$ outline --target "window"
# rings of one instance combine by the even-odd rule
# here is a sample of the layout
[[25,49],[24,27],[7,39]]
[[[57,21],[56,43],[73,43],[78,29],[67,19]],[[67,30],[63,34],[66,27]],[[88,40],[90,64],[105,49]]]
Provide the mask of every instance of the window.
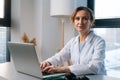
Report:
[[1,27],[0,25],[0,63],[3,62],[10,61],[10,54],[8,52],[7,46],[7,42],[9,39],[9,27]]
[[[109,0],[111,1],[107,0],[88,0],[88,7],[92,9],[94,11],[96,20],[95,21],[95,26],[93,27],[97,28],[95,27],[99,28],[103,28],[106,27],[107,28],[111,28],[115,27],[116,28],[120,28],[120,11],[119,10],[120,6],[119,8],[120,5],[118,5],[120,1],[118,0]],[[110,4],[113,6],[108,5]]]
[[7,28],[5,27],[0,27],[0,63],[3,62],[7,61],[6,60],[6,44],[7,38],[7,34],[6,31],[7,33]]
[[120,77],[118,76],[118,72],[120,75],[120,37],[118,37],[120,33],[120,28],[94,28],[95,33],[102,37],[106,42],[106,49],[105,56],[106,54],[105,64],[107,72],[108,75],[116,77]]
[[10,3],[11,5],[11,0],[0,0],[0,62],[3,62],[10,61],[10,56],[8,52],[7,45],[8,44],[6,44],[9,39],[9,27],[11,26],[10,21],[11,23],[10,19],[11,21],[10,17],[11,13],[10,15],[11,11],[10,13],[11,9],[10,11],[11,7]]
[[106,50],[105,54],[106,54],[105,64],[107,72],[107,75],[116,77],[120,77],[118,76],[120,73],[120,55],[119,57],[120,53],[120,40],[119,36],[120,32],[120,13],[119,8],[120,10],[120,5],[118,5],[120,1],[120,0],[88,0],[88,7],[92,9],[94,11],[95,15],[95,27],[94,25],[93,29],[95,32],[97,34],[103,38],[105,39],[106,43]]
[[[120,0],[95,0],[95,5],[94,5],[95,6],[94,9],[95,9],[95,17],[96,19],[112,19],[112,18],[120,18],[120,11],[119,10],[120,10],[120,6],[119,6]],[[106,5],[106,3],[108,3],[109,2],[109,4]],[[102,3],[102,7],[100,3]],[[113,4],[113,3],[115,3]],[[116,4],[114,5],[114,4]]]
[[11,9],[10,11],[11,7],[10,3],[11,5],[11,0],[0,0],[0,25],[4,27],[5,26],[6,27],[10,27],[11,25],[11,16],[10,18],[11,15],[11,11],[10,13]]
[[0,0],[0,10],[1,14],[0,12],[0,18],[4,18],[4,0]]

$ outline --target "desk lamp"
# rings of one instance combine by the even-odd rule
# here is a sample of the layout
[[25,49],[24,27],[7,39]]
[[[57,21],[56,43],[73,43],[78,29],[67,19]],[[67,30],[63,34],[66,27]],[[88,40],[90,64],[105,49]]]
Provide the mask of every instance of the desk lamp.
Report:
[[74,4],[74,0],[51,0],[50,11],[50,15],[53,17],[61,18],[61,22],[62,32],[62,49],[64,46],[64,19],[69,17],[72,13],[74,6],[73,8]]

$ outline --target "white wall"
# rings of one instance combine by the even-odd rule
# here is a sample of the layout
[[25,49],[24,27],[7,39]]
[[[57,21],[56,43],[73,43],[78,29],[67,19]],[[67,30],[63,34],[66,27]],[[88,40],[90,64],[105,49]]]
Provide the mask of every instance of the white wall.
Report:
[[[55,18],[50,16],[50,0],[11,0],[12,2],[11,10],[12,8],[11,14],[12,18],[11,23],[12,24],[11,31],[11,41],[16,42],[20,42],[22,41],[21,38],[24,32],[27,33],[27,34],[31,40],[34,36],[37,40],[37,44],[36,48],[38,56],[41,62],[40,56],[41,58],[42,56],[42,60],[44,60],[56,53],[61,47],[61,23],[60,19]],[[65,45],[70,38],[74,36],[74,30],[73,26],[69,21],[69,19],[65,19]]]

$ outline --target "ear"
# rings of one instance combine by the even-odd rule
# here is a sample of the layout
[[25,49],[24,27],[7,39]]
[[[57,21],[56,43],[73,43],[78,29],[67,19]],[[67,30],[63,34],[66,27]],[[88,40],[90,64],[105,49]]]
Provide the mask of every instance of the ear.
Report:
[[32,43],[35,45],[36,45],[36,38],[34,38],[29,42]]
[[29,39],[27,35],[26,34],[25,32],[22,37],[22,41],[26,43],[29,43]]

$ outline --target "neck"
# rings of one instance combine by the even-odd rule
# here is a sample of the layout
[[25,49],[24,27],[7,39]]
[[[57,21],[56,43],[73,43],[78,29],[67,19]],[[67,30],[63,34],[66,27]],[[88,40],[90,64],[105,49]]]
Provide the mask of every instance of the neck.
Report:
[[84,42],[86,38],[90,31],[85,31],[87,32],[80,32],[79,34],[80,38],[79,36],[79,42],[82,43]]

